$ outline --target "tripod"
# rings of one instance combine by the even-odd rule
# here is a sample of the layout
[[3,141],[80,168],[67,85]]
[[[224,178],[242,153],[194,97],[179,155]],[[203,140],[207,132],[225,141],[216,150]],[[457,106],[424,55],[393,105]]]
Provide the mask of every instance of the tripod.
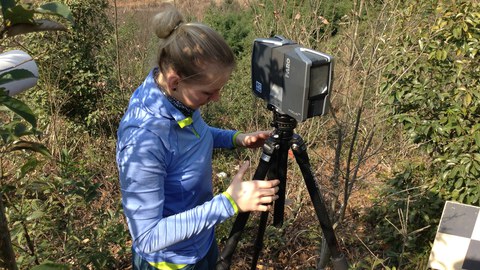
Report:
[[[283,216],[285,199],[288,151],[291,148],[302,173],[307,188],[331,255],[331,260],[335,270],[348,270],[348,264],[343,254],[339,249],[337,240],[323,200],[316,183],[314,175],[311,169],[305,143],[301,137],[293,132],[297,124],[295,119],[287,115],[278,113],[274,109],[270,108],[274,111],[274,119],[271,125],[275,128],[272,136],[263,144],[263,152],[258,166],[255,172],[253,179],[265,179],[266,175],[269,180],[274,179],[279,179],[280,181],[278,194],[279,198],[275,201],[274,208],[273,225],[278,226],[283,224]],[[234,223],[228,239],[224,248],[217,261],[216,270],[229,270],[231,263],[233,254],[249,217],[250,212],[243,212],[238,215]],[[263,239],[268,217],[268,211],[261,214],[257,237],[254,246],[254,252],[251,269],[255,270],[259,255],[263,245]]]

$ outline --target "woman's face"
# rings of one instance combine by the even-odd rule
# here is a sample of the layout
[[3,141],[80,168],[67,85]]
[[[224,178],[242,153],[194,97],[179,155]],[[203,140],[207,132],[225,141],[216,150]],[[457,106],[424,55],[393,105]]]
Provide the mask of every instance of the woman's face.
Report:
[[220,98],[220,92],[229,79],[232,70],[224,70],[218,71],[214,73],[213,71],[207,72],[207,79],[203,82],[179,81],[176,90],[172,95],[179,100],[185,105],[193,109],[197,109],[211,101],[218,101]]

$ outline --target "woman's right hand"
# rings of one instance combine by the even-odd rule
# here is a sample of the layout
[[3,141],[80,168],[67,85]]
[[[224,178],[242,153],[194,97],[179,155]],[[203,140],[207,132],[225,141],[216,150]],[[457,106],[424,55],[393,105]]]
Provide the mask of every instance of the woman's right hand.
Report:
[[243,181],[243,177],[250,165],[247,160],[240,168],[239,172],[234,177],[226,192],[233,198],[240,212],[259,211],[268,211],[271,207],[271,203],[277,199],[278,186],[280,182],[278,179],[272,180],[261,180]]

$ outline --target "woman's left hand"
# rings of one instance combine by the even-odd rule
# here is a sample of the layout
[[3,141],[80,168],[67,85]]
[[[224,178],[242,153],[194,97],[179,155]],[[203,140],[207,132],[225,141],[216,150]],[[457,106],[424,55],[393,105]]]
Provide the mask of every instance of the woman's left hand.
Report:
[[256,131],[258,132],[248,133],[240,133],[236,138],[236,144],[237,146],[241,146],[249,148],[255,148],[263,146],[265,140],[269,138],[271,134],[271,131]]

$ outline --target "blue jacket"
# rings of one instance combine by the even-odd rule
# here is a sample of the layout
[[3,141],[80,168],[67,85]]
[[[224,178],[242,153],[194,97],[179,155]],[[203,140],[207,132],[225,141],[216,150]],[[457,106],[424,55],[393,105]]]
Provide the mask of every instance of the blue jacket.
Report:
[[187,118],[169,102],[154,82],[152,72],[148,76],[131,97],[129,106],[121,121],[118,131],[117,152],[117,162],[121,187],[123,207],[133,242],[133,249],[145,259],[152,263],[164,262],[176,264],[193,264],[205,256],[214,239],[214,226],[235,214],[236,206],[232,199],[226,193],[213,196],[212,187],[212,148],[233,148],[235,131],[218,129],[208,126],[201,117],[199,110],[195,111],[191,118]]

